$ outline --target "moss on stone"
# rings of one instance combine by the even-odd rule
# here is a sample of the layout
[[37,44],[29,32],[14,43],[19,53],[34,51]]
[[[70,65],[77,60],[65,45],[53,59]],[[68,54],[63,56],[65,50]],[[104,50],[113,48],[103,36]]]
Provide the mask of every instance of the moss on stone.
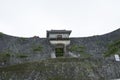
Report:
[[79,53],[81,57],[87,58],[92,56],[92,55],[85,52],[86,49],[85,46],[76,45],[72,45],[69,49],[71,52],[75,52]]
[[16,57],[21,58],[27,58],[29,56],[25,54],[20,54],[22,53],[18,54],[17,53]]
[[118,41],[115,41],[110,44],[108,44],[107,50],[104,54],[103,56],[105,57],[109,57],[113,55],[118,54],[120,55],[120,40],[116,40]]
[[0,62],[4,62],[8,61],[11,55],[11,54],[7,52],[2,52],[4,53],[0,53]]
[[85,48],[86,47],[77,45],[73,45],[68,49],[71,51],[80,52],[78,53],[83,53],[85,49]]
[[[102,63],[101,61],[97,59],[85,58],[55,58],[57,59],[52,59],[44,60],[37,62],[31,62],[20,64],[15,65],[11,66],[4,67],[0,68],[0,75],[2,75],[6,77],[8,74],[9,80],[14,74],[16,79],[25,79],[25,75],[27,78],[30,77],[35,78],[36,74],[38,74],[37,80],[43,80],[41,79],[47,80],[99,80],[102,76],[102,79],[103,80],[105,80],[103,76],[100,75],[100,74],[95,71],[95,70],[99,68],[101,63]],[[98,79],[97,79],[96,79],[95,75],[99,75]],[[29,76],[30,74],[31,76]],[[6,75],[3,75],[4,74]]]
[[35,46],[33,47],[33,51],[42,51],[43,48],[40,44],[39,46]]

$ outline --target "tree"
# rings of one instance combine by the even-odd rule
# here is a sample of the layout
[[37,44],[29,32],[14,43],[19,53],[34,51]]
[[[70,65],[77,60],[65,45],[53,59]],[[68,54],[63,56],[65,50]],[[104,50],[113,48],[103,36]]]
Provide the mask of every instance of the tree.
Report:
[[114,42],[108,46],[108,49],[104,54],[105,57],[109,57],[109,56],[117,54],[120,55],[120,40]]

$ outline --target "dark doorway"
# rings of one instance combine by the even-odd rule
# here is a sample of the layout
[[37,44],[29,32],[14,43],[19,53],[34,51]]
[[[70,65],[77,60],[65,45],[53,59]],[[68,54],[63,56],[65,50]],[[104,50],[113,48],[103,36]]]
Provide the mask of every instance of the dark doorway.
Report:
[[63,48],[55,48],[56,57],[60,57],[63,56],[64,50]]
[[57,44],[55,47],[55,53],[56,57],[60,57],[64,56],[64,44]]
[[59,45],[61,44],[55,46],[57,47],[55,49],[56,57],[62,57],[64,54],[64,45]]

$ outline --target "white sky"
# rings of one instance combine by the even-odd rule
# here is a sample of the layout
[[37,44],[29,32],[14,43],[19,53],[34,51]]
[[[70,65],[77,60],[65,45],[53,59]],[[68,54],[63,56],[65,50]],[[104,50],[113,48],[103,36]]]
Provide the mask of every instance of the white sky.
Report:
[[120,0],[0,0],[0,32],[15,36],[27,37],[31,37],[35,35],[42,37],[46,37],[46,30],[57,29],[65,29],[72,30],[71,38],[72,37],[81,37],[86,36],[99,35],[107,33],[117,29],[120,28]]

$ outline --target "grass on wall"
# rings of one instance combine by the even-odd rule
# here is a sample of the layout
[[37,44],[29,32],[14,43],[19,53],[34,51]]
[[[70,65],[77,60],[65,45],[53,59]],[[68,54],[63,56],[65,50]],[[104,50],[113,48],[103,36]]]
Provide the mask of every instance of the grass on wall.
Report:
[[112,43],[108,45],[108,49],[107,50],[104,54],[104,55],[102,56],[107,57],[117,54],[120,55],[120,40],[116,40],[118,41],[115,41]]
[[[94,70],[98,68],[99,66],[98,62],[99,63],[102,63],[97,59],[93,60],[89,59],[71,58],[54,58],[56,59],[42,60],[44,61],[34,62],[30,62],[14,65],[5,67],[1,67],[0,70],[0,72],[5,72],[0,75],[6,77],[3,79],[8,80],[14,76],[11,76],[15,74],[15,77],[18,77],[18,79],[22,77],[23,76],[28,74],[28,75],[32,73],[33,71],[42,73],[42,75],[46,77],[46,73],[47,74],[51,74],[49,75],[47,75],[47,78],[44,80],[73,80],[75,79],[69,76],[72,74],[74,75],[75,74],[70,72],[75,72],[76,70],[76,69],[81,73],[77,73],[78,75],[76,80],[89,80],[89,78],[87,78],[89,73],[92,73],[90,72],[94,73],[93,70],[94,68]],[[8,79],[5,78],[8,77]],[[55,73],[58,72],[60,73]],[[67,76],[66,74],[67,71]],[[100,79],[103,80],[105,79]],[[33,74],[32,76],[34,76]],[[77,65],[77,68],[76,67]],[[81,77],[78,77],[79,76]]]
[[17,58],[27,58],[29,56],[25,54],[19,54],[18,53]]
[[35,46],[33,47],[33,51],[42,51],[43,48],[40,44],[39,46]]
[[68,49],[73,52],[75,51],[76,52],[83,53],[85,51],[85,47],[83,46],[75,45],[73,45]]
[[68,49],[72,52],[76,52],[80,53],[80,56],[86,58],[91,57],[91,54],[87,54],[85,51],[86,47],[85,49],[85,46],[75,45],[73,45]]
[[11,54],[9,53],[0,53],[0,62],[4,62],[8,61],[11,56]]
[[7,52],[3,52],[5,53],[0,53],[0,62],[5,62],[9,61],[10,57],[25,58],[29,57],[27,56],[29,55],[18,53],[20,54],[12,55],[14,54]]

